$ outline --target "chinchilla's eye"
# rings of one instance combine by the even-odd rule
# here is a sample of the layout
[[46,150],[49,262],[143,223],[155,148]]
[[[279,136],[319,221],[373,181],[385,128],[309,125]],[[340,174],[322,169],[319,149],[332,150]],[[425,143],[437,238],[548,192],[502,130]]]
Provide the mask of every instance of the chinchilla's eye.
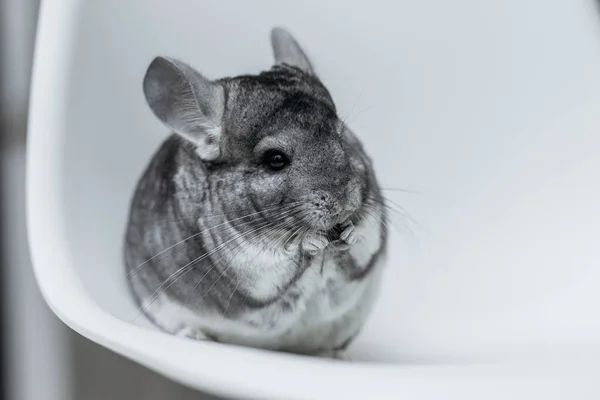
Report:
[[285,168],[290,163],[289,159],[285,154],[280,151],[276,150],[269,150],[264,153],[263,162],[270,170],[275,171],[279,171]]

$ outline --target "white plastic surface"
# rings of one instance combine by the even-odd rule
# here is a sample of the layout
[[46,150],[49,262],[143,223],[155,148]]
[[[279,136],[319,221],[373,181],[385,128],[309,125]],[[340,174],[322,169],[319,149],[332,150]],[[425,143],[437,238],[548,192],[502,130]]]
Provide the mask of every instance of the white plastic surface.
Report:
[[[229,395],[265,399],[398,398],[417,399],[600,399],[600,245],[600,15],[593,0],[419,1],[295,0],[213,0],[93,1],[59,0],[42,2],[31,103],[28,157],[28,224],[35,273],[46,301],[63,321],[83,335],[154,370],[190,386]],[[404,222],[396,215],[382,295],[370,322],[349,352],[356,362],[346,363],[180,339],[155,331],[138,318],[124,281],[121,247],[129,199],[139,173],[167,132],[145,107],[140,81],[150,60],[158,54],[182,58],[210,77],[258,72],[272,63],[267,32],[275,24],[289,28],[306,49],[342,111],[374,159],[383,187],[408,189],[413,192],[385,191],[388,197],[408,211],[416,223]]]

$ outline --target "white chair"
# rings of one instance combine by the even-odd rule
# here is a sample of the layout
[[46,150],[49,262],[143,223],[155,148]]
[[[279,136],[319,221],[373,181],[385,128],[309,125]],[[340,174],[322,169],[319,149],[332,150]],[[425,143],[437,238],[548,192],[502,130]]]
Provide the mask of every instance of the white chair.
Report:
[[[46,301],[67,325],[90,339],[183,384],[224,395],[265,399],[398,398],[415,399],[600,399],[600,312],[600,245],[600,133],[600,19],[593,0],[428,1],[344,0],[253,0],[92,1],[58,0],[42,2],[33,77],[28,150],[28,226],[35,274]],[[385,190],[389,199],[406,209],[417,223],[393,215],[399,233],[393,233],[382,293],[372,318],[350,350],[351,362],[334,361],[182,339],[158,332],[140,318],[126,288],[121,252],[128,203],[137,179],[153,151],[168,133],[145,106],[141,85],[144,70],[155,55],[179,57],[211,77],[259,72],[272,64],[267,32],[276,24],[289,28],[304,46],[351,126],[366,144],[385,188],[406,188],[412,193]]]

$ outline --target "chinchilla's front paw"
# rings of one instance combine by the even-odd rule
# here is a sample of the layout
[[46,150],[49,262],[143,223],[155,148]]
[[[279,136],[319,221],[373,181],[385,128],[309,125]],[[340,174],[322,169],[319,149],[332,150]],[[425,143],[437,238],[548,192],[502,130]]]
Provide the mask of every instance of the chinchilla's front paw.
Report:
[[316,254],[320,251],[326,248],[329,243],[328,239],[324,234],[318,233],[313,233],[308,235],[303,239],[302,244],[302,250],[312,255]]
[[353,222],[349,220],[342,225],[342,231],[340,234],[340,240],[350,245],[356,243],[357,239],[357,235]]
[[332,242],[332,247],[339,251],[345,251],[349,249],[352,244],[356,243],[357,239],[357,234],[354,226],[351,221],[347,221],[341,225],[341,231],[339,234],[339,239]]

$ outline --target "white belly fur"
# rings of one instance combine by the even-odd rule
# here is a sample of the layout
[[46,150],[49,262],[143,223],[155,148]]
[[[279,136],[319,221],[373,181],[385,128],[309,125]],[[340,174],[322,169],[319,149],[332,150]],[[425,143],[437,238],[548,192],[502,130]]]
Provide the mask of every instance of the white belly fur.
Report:
[[[312,353],[335,348],[341,345],[357,333],[367,317],[377,294],[383,261],[383,256],[379,259],[370,274],[362,280],[349,283],[343,274],[330,258],[323,263],[323,255],[316,257],[304,273],[289,290],[301,294],[293,310],[284,311],[285,296],[266,307],[248,312],[234,321],[213,313],[200,314],[169,298],[166,294],[162,294],[147,307],[146,311],[160,328],[177,335],[202,339],[204,332],[225,342],[275,350],[283,349],[305,353]],[[380,224],[374,219],[368,219],[356,227],[359,240],[349,251],[360,266],[364,267],[380,247]]]

